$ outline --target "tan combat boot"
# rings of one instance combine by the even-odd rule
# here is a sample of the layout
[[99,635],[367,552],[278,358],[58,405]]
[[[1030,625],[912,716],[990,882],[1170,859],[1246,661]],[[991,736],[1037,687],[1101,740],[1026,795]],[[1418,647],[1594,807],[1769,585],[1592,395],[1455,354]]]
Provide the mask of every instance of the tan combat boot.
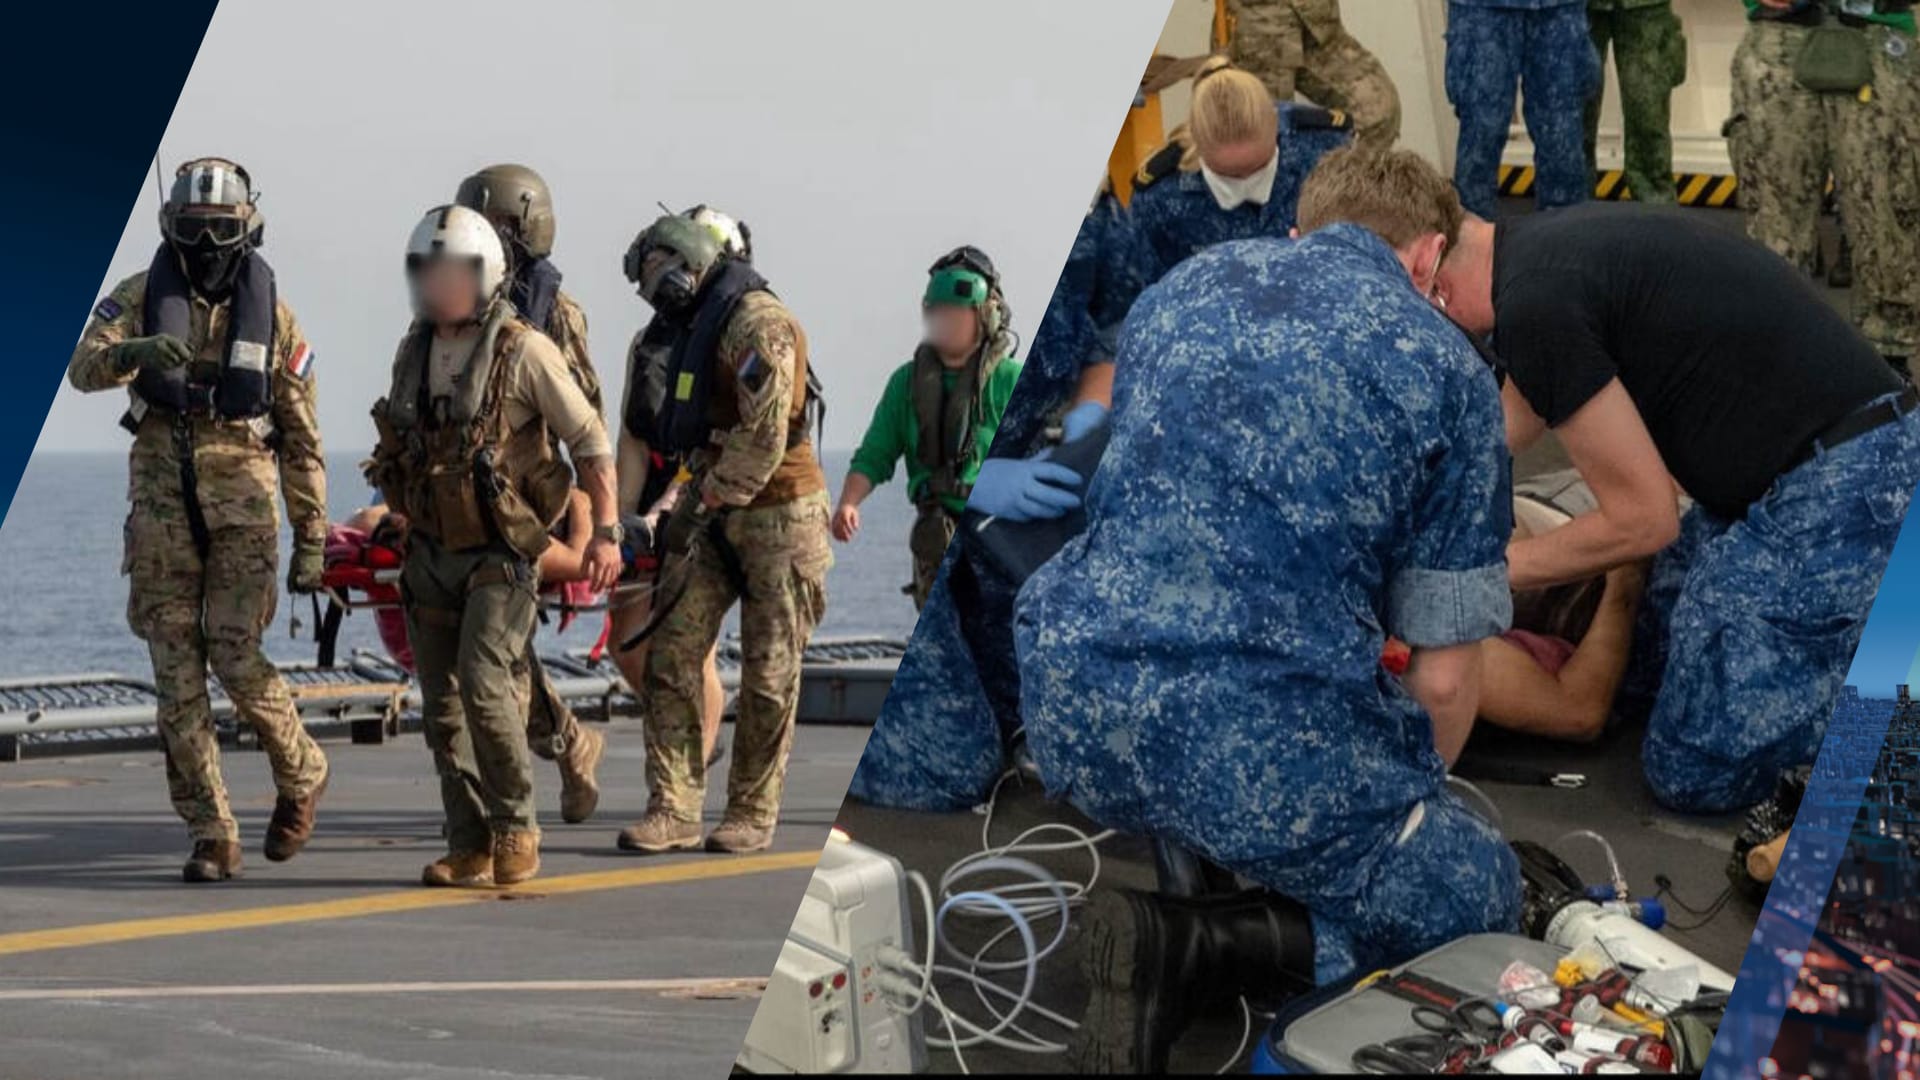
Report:
[[701,828],[698,822],[686,822],[679,820],[663,809],[649,809],[641,821],[622,831],[618,839],[618,847],[624,850],[653,854],[698,849],[701,843]]
[[304,848],[312,834],[317,803],[325,793],[330,775],[330,770],[305,798],[293,799],[283,796],[277,798],[267,831],[264,852],[268,860],[278,862],[290,859]]
[[560,803],[562,820],[567,823],[587,822],[597,807],[600,792],[595,773],[605,749],[605,737],[596,731],[576,725],[577,734],[566,754],[558,759],[562,782]]
[[739,854],[764,850],[770,847],[775,830],[774,824],[760,824],[742,817],[728,815],[706,839],[705,848],[710,852]]
[[432,887],[488,888],[494,884],[492,852],[451,852],[425,867],[422,874],[422,884]]
[[494,834],[492,855],[494,883],[499,886],[510,886],[536,877],[540,867],[539,848],[540,834],[537,829],[498,832]]
[[204,883],[222,881],[239,875],[242,863],[240,844],[236,841],[203,839],[195,842],[190,856],[182,870],[183,880],[189,883]]

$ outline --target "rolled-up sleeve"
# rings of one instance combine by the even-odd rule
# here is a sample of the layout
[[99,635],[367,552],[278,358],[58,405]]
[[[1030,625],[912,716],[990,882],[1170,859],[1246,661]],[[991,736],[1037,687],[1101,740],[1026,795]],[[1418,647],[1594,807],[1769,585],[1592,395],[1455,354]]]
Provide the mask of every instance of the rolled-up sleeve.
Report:
[[1441,444],[1427,460],[1423,487],[1416,498],[1407,560],[1388,581],[1386,621],[1390,632],[1412,646],[1434,648],[1462,644],[1495,636],[1510,628],[1513,611],[1504,551],[1511,534],[1511,477],[1497,390],[1490,372],[1479,370],[1463,376],[1448,400],[1454,406],[1443,411]]

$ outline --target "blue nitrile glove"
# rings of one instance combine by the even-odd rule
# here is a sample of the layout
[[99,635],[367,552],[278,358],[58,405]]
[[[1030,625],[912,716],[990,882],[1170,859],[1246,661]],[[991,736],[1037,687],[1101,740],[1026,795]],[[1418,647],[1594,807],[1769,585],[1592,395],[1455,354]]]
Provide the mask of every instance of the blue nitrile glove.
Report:
[[968,509],[1008,521],[1018,522],[1058,518],[1081,505],[1079,490],[1083,482],[1082,477],[1071,468],[1046,460],[1044,454],[1027,459],[990,458],[981,465],[970,496]]
[[1108,409],[1098,402],[1090,400],[1079,403],[1065,413],[1062,419],[1062,441],[1070,443],[1077,441],[1101,422],[1108,415]]

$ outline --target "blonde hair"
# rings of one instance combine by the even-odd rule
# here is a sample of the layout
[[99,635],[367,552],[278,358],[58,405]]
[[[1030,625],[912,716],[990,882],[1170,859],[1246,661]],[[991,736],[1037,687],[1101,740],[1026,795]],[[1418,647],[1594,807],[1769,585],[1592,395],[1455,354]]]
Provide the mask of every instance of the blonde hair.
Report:
[[1195,75],[1187,125],[1194,154],[1204,155],[1215,148],[1246,142],[1261,142],[1270,146],[1278,141],[1278,116],[1274,99],[1256,76],[1232,66],[1223,56],[1206,61]]
[[1355,144],[1328,152],[1304,181],[1297,204],[1296,223],[1302,235],[1329,224],[1349,222],[1363,226],[1398,248],[1423,234],[1438,233],[1446,238],[1448,252],[1454,248],[1464,213],[1452,183],[1420,155],[1408,150],[1372,150]]

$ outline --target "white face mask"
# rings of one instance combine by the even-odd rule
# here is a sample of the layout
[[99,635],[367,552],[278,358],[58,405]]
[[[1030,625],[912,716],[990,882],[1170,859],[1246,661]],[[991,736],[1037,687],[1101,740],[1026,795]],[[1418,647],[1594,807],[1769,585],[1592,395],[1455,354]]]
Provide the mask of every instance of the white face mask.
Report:
[[1277,174],[1278,156],[1277,149],[1263,167],[1248,176],[1237,178],[1223,176],[1214,172],[1202,161],[1201,168],[1203,177],[1216,202],[1222,210],[1232,210],[1244,203],[1264,206],[1269,200]]

